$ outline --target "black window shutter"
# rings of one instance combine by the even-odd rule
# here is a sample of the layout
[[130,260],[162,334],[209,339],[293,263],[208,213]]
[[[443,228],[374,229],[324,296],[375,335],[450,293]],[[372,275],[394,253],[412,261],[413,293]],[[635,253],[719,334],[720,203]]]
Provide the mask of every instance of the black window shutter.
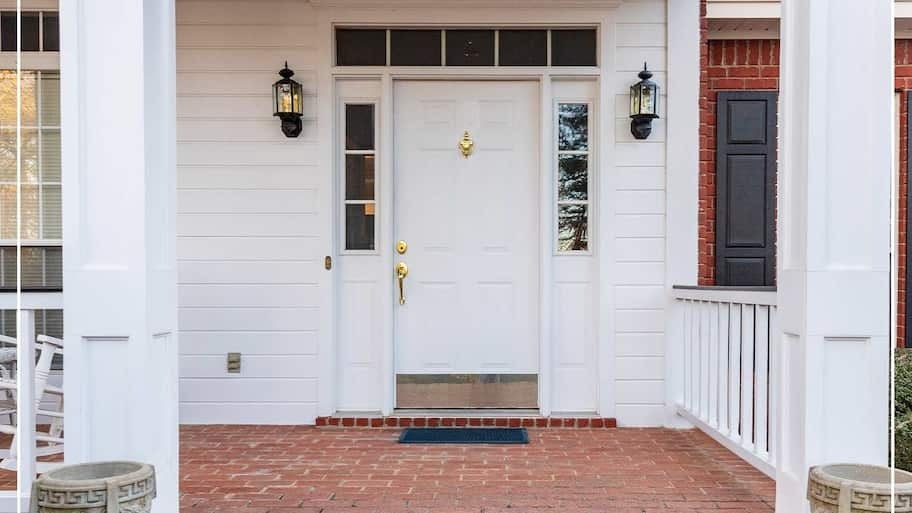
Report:
[[775,284],[776,150],[776,113],[777,91],[733,91],[717,93],[716,199],[716,285],[739,286],[770,286]]

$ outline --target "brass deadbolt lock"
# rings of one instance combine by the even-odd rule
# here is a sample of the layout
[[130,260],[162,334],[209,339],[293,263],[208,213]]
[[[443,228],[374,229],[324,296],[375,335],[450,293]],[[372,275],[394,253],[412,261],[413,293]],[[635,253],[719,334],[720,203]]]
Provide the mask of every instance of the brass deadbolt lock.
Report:
[[408,248],[408,247],[407,243],[403,240],[399,240],[396,245],[396,250],[398,254],[405,254]]

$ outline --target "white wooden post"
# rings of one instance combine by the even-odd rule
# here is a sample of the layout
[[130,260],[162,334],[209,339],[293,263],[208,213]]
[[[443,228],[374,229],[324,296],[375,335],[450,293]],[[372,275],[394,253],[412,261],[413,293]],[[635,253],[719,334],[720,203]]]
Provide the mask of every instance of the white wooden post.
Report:
[[883,465],[887,463],[888,437],[890,207],[893,128],[893,0],[843,1],[821,0],[784,0],[782,16],[782,70],[779,129],[778,308],[779,407],[778,420],[776,510],[799,513],[810,509],[805,498],[808,467],[825,462],[863,462]]
[[677,414],[677,405],[685,400],[685,357],[684,346],[686,338],[683,319],[678,312],[672,292],[673,285],[696,285],[697,276],[699,141],[700,10],[700,0],[676,0],[667,2],[667,30],[668,52],[666,95],[667,99],[666,118],[667,141],[666,146],[666,281],[666,345],[665,349],[666,381],[666,427],[681,427],[690,425]]
[[178,438],[175,184],[175,24],[173,0],[60,0],[63,173],[65,388],[66,459],[68,463],[118,459],[139,460],[156,466],[158,491],[154,511],[178,512]]
[[[36,475],[36,424],[35,365],[31,364],[17,365],[17,381],[20,385],[17,390],[17,413],[18,421],[15,445],[10,449],[15,452],[17,476],[17,490],[29,493]],[[17,362],[35,362],[36,356],[36,349],[35,319],[33,310],[21,309],[17,321]]]

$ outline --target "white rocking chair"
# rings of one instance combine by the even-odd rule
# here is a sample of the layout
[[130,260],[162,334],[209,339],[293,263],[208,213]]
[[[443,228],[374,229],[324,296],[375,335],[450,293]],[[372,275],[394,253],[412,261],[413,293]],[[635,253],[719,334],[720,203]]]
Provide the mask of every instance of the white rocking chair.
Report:
[[[37,457],[59,454],[63,453],[63,389],[47,385],[53,359],[56,354],[63,354],[63,341],[52,337],[38,335],[36,350],[38,357],[35,369],[35,383],[34,387],[36,415],[51,418],[50,426],[47,431],[36,431],[35,439],[44,445],[37,447],[35,453]],[[0,392],[6,393],[7,399],[0,399],[0,417],[7,415],[12,419],[16,413],[16,395],[18,384],[14,378],[8,377],[0,369]],[[13,435],[9,450],[0,450],[0,469],[16,470],[16,425],[12,423],[8,425],[0,424],[0,433]],[[43,473],[60,464],[59,463],[37,462],[38,473]],[[53,397],[54,410],[41,409],[41,405],[46,394]],[[8,342],[5,336],[1,341]]]

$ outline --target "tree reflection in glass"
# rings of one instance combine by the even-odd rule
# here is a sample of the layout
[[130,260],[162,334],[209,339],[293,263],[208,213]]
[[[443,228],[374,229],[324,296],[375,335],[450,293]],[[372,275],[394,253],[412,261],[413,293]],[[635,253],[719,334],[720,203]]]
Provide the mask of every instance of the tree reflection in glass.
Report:
[[588,226],[587,205],[560,205],[558,213],[558,251],[584,251],[588,250]]
[[585,103],[560,103],[558,107],[557,196],[557,251],[563,252],[588,250],[588,231],[589,175],[590,150],[588,137],[589,119],[589,105]]
[[561,103],[559,107],[559,151],[588,151],[588,105],[581,103]]

